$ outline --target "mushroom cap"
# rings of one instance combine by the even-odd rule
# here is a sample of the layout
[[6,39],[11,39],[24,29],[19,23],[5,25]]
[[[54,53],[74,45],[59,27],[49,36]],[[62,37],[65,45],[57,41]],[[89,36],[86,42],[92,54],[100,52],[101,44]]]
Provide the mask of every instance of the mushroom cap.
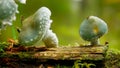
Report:
[[15,17],[15,13],[17,13],[18,12],[17,7],[18,9],[18,5],[13,1],[15,0],[0,0],[0,29],[5,27],[3,26],[6,25],[12,25],[12,21],[16,19]]
[[106,32],[107,34],[108,29],[107,24],[101,19],[95,16],[90,16],[84,20],[81,24],[79,32],[81,37],[85,40],[87,41],[91,41],[95,39],[97,39],[104,35]]
[[52,21],[50,20],[51,12],[47,7],[42,7],[36,11],[33,15],[27,18],[23,21],[23,25],[21,31],[19,35],[19,42],[24,45],[31,45],[35,44],[38,40],[42,40],[42,39],[44,36],[46,32],[50,27],[50,25]]
[[59,42],[57,37],[55,33],[52,32],[52,30],[48,30],[45,35],[43,39],[42,40],[46,46],[46,47],[50,47],[48,48],[53,47],[58,47],[58,42]]

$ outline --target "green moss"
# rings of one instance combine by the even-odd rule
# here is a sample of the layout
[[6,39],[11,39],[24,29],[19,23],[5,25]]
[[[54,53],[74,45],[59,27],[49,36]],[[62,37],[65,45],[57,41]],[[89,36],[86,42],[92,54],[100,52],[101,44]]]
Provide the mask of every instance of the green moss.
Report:
[[30,53],[25,52],[21,52],[18,54],[19,58],[32,58],[32,55],[31,57]]
[[0,53],[0,58],[7,57],[7,54],[6,53],[2,53],[1,55]]
[[70,68],[72,67],[68,66],[58,64],[54,67],[57,68]]
[[74,63],[73,67],[71,68],[85,68],[83,67],[88,68],[96,67],[96,65],[92,63],[89,63],[83,62],[80,60],[76,60]]
[[105,61],[105,67],[108,68],[120,68],[120,51],[119,50],[111,49],[113,50],[108,50],[107,54],[105,58],[106,63]]
[[8,47],[8,43],[4,42],[1,42],[3,43],[0,43],[0,53],[3,53],[6,47],[7,48]]

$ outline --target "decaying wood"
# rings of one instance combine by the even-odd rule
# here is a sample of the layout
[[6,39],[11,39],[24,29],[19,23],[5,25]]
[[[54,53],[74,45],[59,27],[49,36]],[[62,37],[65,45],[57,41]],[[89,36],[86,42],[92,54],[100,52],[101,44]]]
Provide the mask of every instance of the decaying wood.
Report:
[[53,48],[37,47],[29,47],[23,48],[25,47],[16,48],[12,48],[9,52],[9,50],[4,53],[2,53],[4,56],[9,57],[16,56],[18,58],[22,58],[20,57],[25,58],[32,58],[39,59],[43,59],[48,60],[46,59],[61,60],[75,60],[79,59],[84,60],[100,60],[104,59],[105,54],[107,50],[107,46],[105,45],[106,46],[100,45],[102,46],[84,46],[68,47],[63,47]]
[[67,47],[53,48],[49,48],[47,51],[39,52],[36,53],[32,56],[39,59],[50,59],[61,60],[65,59],[70,60],[75,60],[79,59],[84,60],[102,60],[104,58],[104,54],[106,51],[106,46],[98,46],[94,47]]
[[[40,47],[36,46],[38,47],[32,47],[34,46],[31,47],[17,46],[5,48],[4,52],[0,53],[0,67],[6,67],[19,68],[23,67],[21,68],[42,68],[41,66],[43,66],[43,68],[48,68],[48,67],[55,68],[64,68],[62,67],[67,66],[67,68],[72,68],[72,66],[74,66],[77,60],[79,60],[81,61],[76,63],[80,64],[82,64],[78,66],[84,65],[85,68],[87,65],[91,65],[91,64],[96,67],[99,68],[106,66],[104,64],[104,62],[105,56],[107,52],[106,51],[108,50],[108,46],[106,45],[101,45],[99,46],[82,46],[66,47],[68,46],[64,47],[52,48]],[[92,68],[91,66],[90,68]]]
[[7,68],[11,67],[12,68],[50,68],[48,67],[55,68],[64,68],[65,65],[66,67],[67,68],[72,68],[72,67],[77,65],[81,68],[81,66],[85,66],[83,67],[86,68],[89,66],[89,68],[118,68],[120,67],[119,63],[120,64],[119,58],[120,56],[120,52],[119,52],[112,50],[108,50],[108,46],[106,45],[102,45],[98,46],[82,46],[66,47],[51,48],[41,47],[29,47],[19,46],[4,48],[5,49],[3,53],[2,51],[0,54],[0,68],[4,67]]

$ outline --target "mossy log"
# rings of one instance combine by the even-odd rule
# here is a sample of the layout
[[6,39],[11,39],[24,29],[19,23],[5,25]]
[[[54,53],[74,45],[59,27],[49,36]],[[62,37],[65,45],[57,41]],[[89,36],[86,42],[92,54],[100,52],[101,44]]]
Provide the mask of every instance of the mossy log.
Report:
[[32,57],[40,59],[47,59],[62,60],[79,60],[77,59],[86,60],[102,60],[104,57],[104,55],[107,49],[106,46],[101,46],[91,47],[87,47],[83,46],[85,47],[81,46],[83,47],[65,47],[53,48],[49,48],[45,51],[38,52],[34,53],[34,55]]
[[38,47],[25,47],[15,48],[11,48],[11,49],[6,51],[6,52],[0,54],[3,55],[5,57],[12,57],[17,56],[19,58],[30,58],[43,59],[48,60],[46,59],[61,60],[79,60],[77,59],[86,60],[100,60],[104,59],[105,54],[107,50],[107,46],[79,46],[75,47],[62,47],[54,48]]
[[[7,66],[15,66],[13,65],[9,65],[9,63],[13,63],[11,64],[17,63],[19,64],[24,63],[24,66],[26,63],[30,63],[30,65],[26,64],[28,65],[25,66],[30,66],[31,65],[36,66],[37,63],[37,67],[35,68],[38,68],[38,66],[45,65],[50,66],[48,65],[52,65],[53,68],[57,68],[58,67],[53,67],[57,65],[58,66],[67,65],[67,68],[70,68],[75,65],[74,63],[77,61],[77,63],[82,63],[83,63],[85,66],[87,62],[87,66],[88,65],[92,63],[95,64],[95,67],[100,68],[98,67],[102,65],[104,68],[104,61],[107,49],[108,49],[108,46],[106,45],[102,45],[98,46],[82,46],[66,47],[51,48],[41,47],[18,47],[6,48],[5,51],[6,52],[0,53],[0,63],[3,67],[7,62]],[[18,68],[21,66],[22,65],[18,65]],[[34,65],[33,63],[34,61]],[[69,67],[70,65],[71,67]],[[28,67],[24,67],[26,68]],[[33,66],[32,68],[34,68]],[[47,68],[46,66],[45,68]],[[79,62],[78,61],[79,59]]]

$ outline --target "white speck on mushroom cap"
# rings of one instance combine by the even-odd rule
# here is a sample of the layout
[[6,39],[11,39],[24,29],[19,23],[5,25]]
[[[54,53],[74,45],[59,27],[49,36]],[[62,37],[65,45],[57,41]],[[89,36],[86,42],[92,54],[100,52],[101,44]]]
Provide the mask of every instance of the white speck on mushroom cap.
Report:
[[33,39],[30,39],[30,41],[33,41]]
[[[46,20],[50,21],[51,12],[48,8],[44,7],[41,8],[34,14],[38,16],[35,16],[39,18],[39,20],[43,20],[43,18],[45,22]],[[49,23],[51,22],[47,22],[46,21],[46,25]],[[45,24],[45,23],[41,23],[41,24]],[[41,25],[41,26],[42,26],[43,25]]]

